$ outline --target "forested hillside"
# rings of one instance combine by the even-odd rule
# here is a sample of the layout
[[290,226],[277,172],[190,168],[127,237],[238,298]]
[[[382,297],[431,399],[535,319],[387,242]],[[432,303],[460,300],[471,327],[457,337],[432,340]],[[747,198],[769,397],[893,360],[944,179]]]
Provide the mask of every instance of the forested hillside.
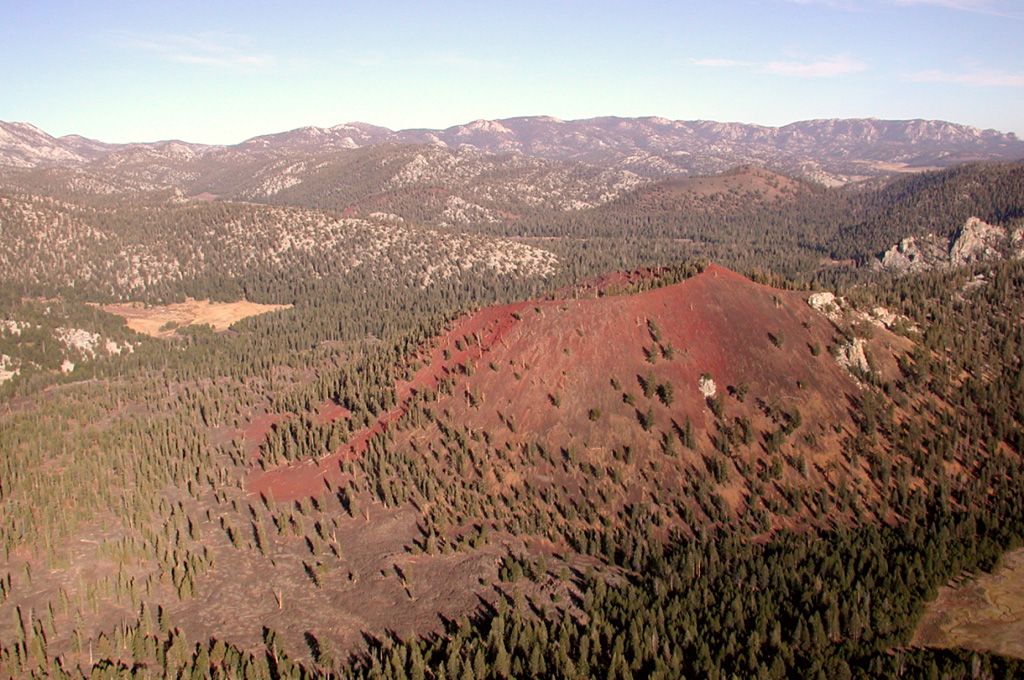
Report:
[[[356,651],[358,673],[399,677],[419,674],[679,675],[728,673],[885,675],[903,667],[1014,669],[1012,661],[926,652],[880,653],[907,638],[923,599],[961,570],[989,566],[1021,536],[1019,450],[1022,439],[1020,335],[1003,320],[1018,318],[1024,273],[1017,262],[990,269],[912,277],[858,305],[886,304],[923,330],[909,354],[897,353],[899,374],[863,373],[859,401],[826,486],[805,483],[830,468],[809,453],[816,415],[786,407],[773,420],[752,419],[754,439],[745,443],[743,405],[764,399],[759,387],[738,386],[702,406],[718,430],[682,423],[678,440],[667,440],[658,414],[646,428],[644,404],[694,403],[681,383],[674,396],[662,377],[651,390],[619,384],[637,400],[636,437],[650,432],[658,454],[628,445],[599,463],[591,449],[552,451],[511,413],[500,431],[459,425],[447,394],[474,409],[473,377],[493,372],[485,356],[438,385],[437,407],[424,392],[389,434],[369,438],[361,454],[294,502],[246,492],[246,478],[275,461],[324,456],[396,404],[401,393],[369,387],[401,384],[418,359],[408,351],[441,329],[425,329],[404,344],[325,371],[313,391],[278,364],[256,371],[191,363],[211,337],[185,348],[185,361],[161,370],[135,368],[131,382],[108,380],[53,389],[4,419],[5,604],[17,626],[4,628],[4,668],[70,670],[96,662],[117,676],[173,668],[223,674],[325,672]],[[318,623],[320,607],[376,592],[394,600],[376,619],[362,610],[342,609],[364,621],[377,641],[367,657]],[[436,598],[437,577],[456,566],[487,604],[458,624],[457,598]],[[692,445],[705,456],[687,493],[670,483],[659,491],[645,470],[660,470]],[[296,413],[271,426],[266,444],[253,450],[253,415],[283,408]],[[502,460],[531,460],[550,481],[514,485]],[[412,631],[443,633],[423,616],[433,606],[449,613],[451,634],[420,643]],[[652,322],[641,327],[652,347],[666,349],[674,331]],[[415,444],[399,433],[432,420],[439,438]],[[597,506],[558,496],[588,476],[598,486],[585,493]],[[785,328],[764,349],[776,353],[805,342]],[[682,344],[650,366],[655,377],[691,349]],[[565,392],[534,408],[578,411]],[[472,352],[473,337],[452,336],[452,360],[460,361],[454,342]],[[344,407],[331,417],[319,407],[324,394]],[[584,418],[591,425],[617,417],[605,408]],[[736,478],[753,485],[739,497],[731,494]],[[438,483],[449,465],[462,482]],[[619,509],[603,517],[590,514],[605,503]],[[225,591],[224,570],[242,587]],[[64,506],[46,502],[53,492],[70,501]],[[267,402],[256,394],[293,395]],[[963,289],[980,274],[986,284]],[[392,539],[374,538],[385,525]]]

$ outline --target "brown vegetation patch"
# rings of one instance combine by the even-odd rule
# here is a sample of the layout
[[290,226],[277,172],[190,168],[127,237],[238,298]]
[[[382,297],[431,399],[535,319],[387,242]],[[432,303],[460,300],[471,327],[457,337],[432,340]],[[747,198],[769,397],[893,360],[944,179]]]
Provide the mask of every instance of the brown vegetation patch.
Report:
[[187,298],[185,302],[159,306],[145,306],[139,303],[102,305],[102,309],[107,312],[125,318],[129,328],[149,336],[166,338],[172,336],[177,328],[189,325],[209,325],[216,331],[225,331],[235,322],[248,317],[288,308],[292,305],[272,305],[255,303],[244,300],[230,303],[221,303]]
[[[365,506],[366,516],[338,520],[341,525],[332,538],[342,547],[340,557],[311,556],[293,540],[272,537],[267,556],[249,550],[230,550],[222,536],[216,534],[218,569],[199,580],[194,598],[166,606],[175,621],[189,621],[189,635],[199,639],[217,638],[249,649],[259,649],[264,626],[276,631],[297,657],[308,662],[309,631],[316,631],[315,638],[321,649],[340,659],[366,649],[365,635],[383,638],[391,632],[405,638],[441,632],[444,618],[455,619],[495,597],[480,582],[496,580],[500,546],[487,546],[485,550],[434,556],[409,554],[409,546],[419,535],[416,513],[406,509],[386,509],[374,504]],[[319,564],[315,586],[305,565]]]
[[914,165],[909,163],[893,161],[889,162],[881,161],[855,160],[853,163],[870,168],[873,173],[915,173],[941,170],[943,166],[935,165]]
[[1004,556],[1002,566],[991,574],[984,574],[965,583],[942,587],[936,599],[929,604],[912,640],[915,645],[946,648],[960,648],[1024,658],[1024,549],[1019,549]]
[[805,186],[802,182],[757,166],[741,166],[730,171],[709,177],[675,178],[656,183],[640,190],[639,194],[646,201],[680,208],[690,206],[707,205],[707,199],[755,199],[770,202],[793,197]]

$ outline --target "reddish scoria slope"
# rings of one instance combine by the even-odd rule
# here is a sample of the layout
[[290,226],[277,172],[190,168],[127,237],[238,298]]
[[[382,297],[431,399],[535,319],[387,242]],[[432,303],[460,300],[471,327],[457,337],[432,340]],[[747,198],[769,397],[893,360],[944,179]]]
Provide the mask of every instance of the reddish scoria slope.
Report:
[[[629,296],[561,302],[527,309],[522,321],[483,357],[480,367],[457,393],[468,390],[522,429],[557,439],[590,430],[620,429],[637,422],[636,410],[651,407],[657,420],[672,418],[681,424],[688,415],[699,430],[712,415],[699,388],[700,377],[708,373],[720,392],[746,382],[750,397],[798,405],[805,414],[827,419],[842,419],[848,407],[846,396],[857,390],[854,381],[825,351],[814,358],[811,345],[825,346],[833,340],[834,328],[804,302],[804,297],[760,286],[724,268],[712,266],[703,274],[676,285]],[[672,403],[667,406],[657,398],[643,398],[644,384],[651,375],[657,385],[672,384]],[[465,408],[463,417],[469,427],[486,428],[496,425],[487,408]],[[610,416],[588,423],[592,408]],[[633,408],[622,399],[627,392],[635,397]],[[488,368],[489,362],[499,367],[496,372]],[[771,336],[782,341],[777,347]]]
[[[410,382],[399,386],[399,405],[332,457],[269,471],[252,480],[250,488],[282,500],[323,491],[323,477],[336,474],[339,461],[362,451],[367,439],[398,423],[413,393],[436,388],[442,379],[454,384],[447,394],[442,393],[431,407],[459,429],[488,434],[492,447],[533,441],[549,447],[573,447],[588,452],[629,448],[652,456],[661,450],[666,434],[681,433],[689,419],[697,442],[685,465],[715,452],[714,441],[726,426],[744,418],[757,433],[742,455],[756,467],[766,455],[768,434],[798,410],[804,423],[797,434],[811,465],[808,479],[824,483],[829,471],[844,467],[839,442],[850,426],[850,404],[861,388],[827,349],[839,339],[834,325],[806,304],[807,293],[786,292],[763,286],[721,267],[711,266],[703,273],[675,285],[636,294],[592,299],[525,303],[489,308],[460,320],[419,357],[426,364]],[[895,371],[892,354],[901,345],[898,338],[878,330],[870,345],[882,371]],[[714,380],[725,417],[716,417],[700,388],[702,375]],[[407,431],[395,436],[399,443],[417,440],[416,428],[403,424]]]

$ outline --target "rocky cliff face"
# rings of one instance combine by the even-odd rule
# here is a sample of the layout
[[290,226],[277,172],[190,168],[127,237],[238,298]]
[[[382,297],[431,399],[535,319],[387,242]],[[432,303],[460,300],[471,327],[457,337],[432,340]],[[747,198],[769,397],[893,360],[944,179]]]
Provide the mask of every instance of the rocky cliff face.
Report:
[[930,270],[939,266],[948,266],[949,254],[949,240],[930,234],[924,237],[909,237],[904,239],[899,243],[886,251],[876,266],[895,274],[900,275]]
[[1024,258],[1024,228],[1018,228],[1012,231],[1000,226],[989,224],[975,217],[970,217],[951,240],[931,234],[923,237],[908,237],[886,251],[881,258],[873,263],[872,267],[899,275],[935,269],[944,269],[982,262],[992,262],[1007,258]]
[[[1019,257],[1020,253],[1009,253],[1010,235],[1006,229],[986,223],[973,216],[967,221],[950,249],[949,256],[951,266],[958,266],[980,262],[994,261],[1006,256]],[[1021,235],[1021,230],[1016,230],[1017,237]]]

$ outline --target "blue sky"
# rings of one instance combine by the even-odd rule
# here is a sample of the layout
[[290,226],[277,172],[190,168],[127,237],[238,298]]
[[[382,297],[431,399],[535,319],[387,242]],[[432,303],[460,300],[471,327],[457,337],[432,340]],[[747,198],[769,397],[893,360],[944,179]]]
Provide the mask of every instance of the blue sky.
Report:
[[309,125],[328,126],[357,120],[393,128],[443,128],[477,119],[543,114],[569,119],[607,115],[702,119],[780,125],[802,119],[839,117],[934,118],[1024,135],[1024,0],[760,0],[591,2],[289,2],[204,0],[200,2],[0,0],[0,120],[29,122],[54,135],[79,134],[111,142],[150,141],[173,138],[206,143],[235,143],[253,136]]

